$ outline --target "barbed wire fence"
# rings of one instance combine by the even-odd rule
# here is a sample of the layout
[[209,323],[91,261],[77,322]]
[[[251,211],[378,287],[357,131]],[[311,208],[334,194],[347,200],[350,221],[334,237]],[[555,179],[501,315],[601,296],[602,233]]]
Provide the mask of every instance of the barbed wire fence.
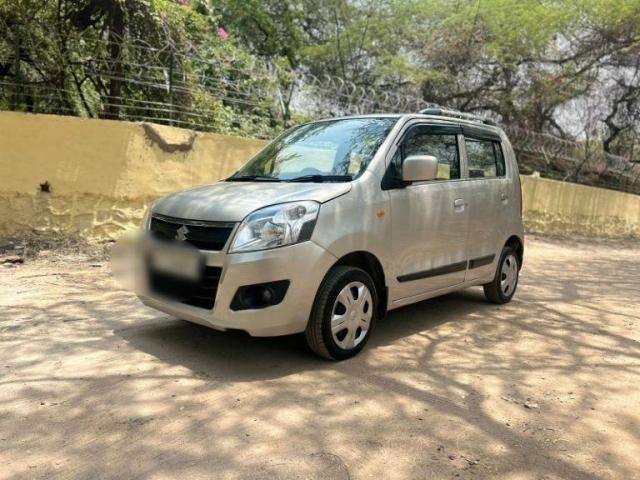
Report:
[[[203,131],[266,138],[270,138],[289,125],[321,117],[374,113],[406,113],[437,106],[422,99],[418,90],[360,86],[340,78],[287,71],[251,58],[243,60],[193,48],[176,49],[170,42],[163,48],[156,48],[139,41],[116,45],[121,53],[116,61],[109,57],[106,49],[96,49],[79,58],[57,64],[53,75],[44,74],[32,58],[0,47],[0,110],[9,110],[134,121],[152,122]],[[640,194],[640,163],[606,153],[599,148],[541,133],[505,126],[518,157],[521,173],[539,172],[540,176]],[[34,40],[34,45],[20,48],[39,48]],[[59,60],[53,55],[49,63]]]

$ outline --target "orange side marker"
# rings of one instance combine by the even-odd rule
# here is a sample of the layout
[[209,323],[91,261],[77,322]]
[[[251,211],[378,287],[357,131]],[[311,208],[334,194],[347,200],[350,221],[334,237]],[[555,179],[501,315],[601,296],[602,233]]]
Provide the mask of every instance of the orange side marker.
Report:
[[385,215],[385,211],[383,210],[379,210],[376,214],[378,218],[382,219]]

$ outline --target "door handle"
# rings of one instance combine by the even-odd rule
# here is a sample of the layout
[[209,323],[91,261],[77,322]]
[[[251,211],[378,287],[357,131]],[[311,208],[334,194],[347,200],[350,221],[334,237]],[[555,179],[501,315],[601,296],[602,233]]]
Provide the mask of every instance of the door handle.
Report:
[[500,199],[502,202],[506,202],[508,200],[508,196],[507,194],[503,192],[502,194],[501,192]]
[[462,212],[467,204],[464,200],[465,199],[455,199],[454,202],[454,210],[457,212]]

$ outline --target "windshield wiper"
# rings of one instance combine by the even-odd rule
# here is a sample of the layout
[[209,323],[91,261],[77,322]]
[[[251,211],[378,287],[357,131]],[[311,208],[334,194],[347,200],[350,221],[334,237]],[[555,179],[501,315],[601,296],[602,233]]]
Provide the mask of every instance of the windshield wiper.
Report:
[[275,182],[281,182],[282,180],[276,177],[265,175],[242,175],[238,176],[232,176],[226,179],[226,181],[254,181]]
[[348,175],[329,175],[314,174],[310,175],[305,175],[286,180],[289,182],[313,182],[317,183],[330,182],[342,182],[349,181],[353,180],[352,176]]

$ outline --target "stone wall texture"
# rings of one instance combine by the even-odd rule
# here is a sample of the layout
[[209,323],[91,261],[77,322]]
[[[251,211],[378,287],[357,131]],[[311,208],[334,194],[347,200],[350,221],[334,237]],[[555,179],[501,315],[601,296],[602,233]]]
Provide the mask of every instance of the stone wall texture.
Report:
[[[211,183],[232,173],[250,157],[265,145],[263,141],[195,132],[160,125],[5,112],[0,112],[0,235],[10,235],[33,231],[67,233],[102,239],[113,239],[138,227],[146,205],[161,195],[195,185]],[[526,230],[546,234],[571,235],[577,234],[611,237],[640,237],[640,196],[539,178],[522,176]]]

